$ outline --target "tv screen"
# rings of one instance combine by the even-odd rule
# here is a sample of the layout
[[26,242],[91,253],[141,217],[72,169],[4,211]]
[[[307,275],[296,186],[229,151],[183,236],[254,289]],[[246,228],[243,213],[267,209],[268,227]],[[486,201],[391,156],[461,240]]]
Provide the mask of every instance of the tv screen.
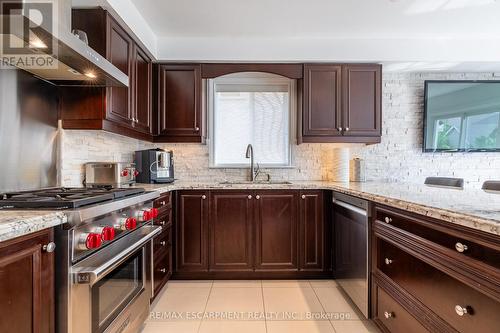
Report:
[[499,130],[500,120],[500,81],[425,81],[425,90],[424,131],[424,152],[455,152],[459,151],[474,152],[500,151],[500,134]]

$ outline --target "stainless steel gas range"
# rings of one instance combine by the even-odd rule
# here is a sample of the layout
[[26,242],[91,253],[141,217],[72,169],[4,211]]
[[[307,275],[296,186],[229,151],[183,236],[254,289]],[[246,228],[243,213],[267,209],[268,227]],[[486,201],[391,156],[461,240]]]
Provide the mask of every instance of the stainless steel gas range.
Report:
[[56,324],[58,333],[138,333],[149,314],[152,292],[152,239],[161,232],[161,227],[153,226],[152,220],[158,213],[153,206],[153,200],[160,195],[156,192],[146,192],[138,188],[122,189],[72,189],[57,188],[37,191],[5,194],[0,200],[0,208],[6,209],[13,208],[63,209],[68,217],[68,222],[55,230],[56,244]]

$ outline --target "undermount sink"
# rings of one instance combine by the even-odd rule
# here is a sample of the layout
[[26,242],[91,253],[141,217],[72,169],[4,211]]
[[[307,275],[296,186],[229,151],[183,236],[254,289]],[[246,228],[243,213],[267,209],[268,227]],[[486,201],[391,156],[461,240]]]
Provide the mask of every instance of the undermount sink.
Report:
[[240,181],[224,181],[219,183],[219,184],[230,185],[250,185],[254,184],[261,185],[261,184],[268,185],[291,185],[292,183],[288,181]]

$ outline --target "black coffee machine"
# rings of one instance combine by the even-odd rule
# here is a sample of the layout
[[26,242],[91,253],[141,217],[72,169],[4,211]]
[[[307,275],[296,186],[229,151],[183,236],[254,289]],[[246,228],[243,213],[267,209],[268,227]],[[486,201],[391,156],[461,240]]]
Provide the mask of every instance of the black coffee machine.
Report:
[[136,183],[170,183],[174,181],[174,175],[173,152],[157,148],[158,149],[150,149],[135,152],[135,157],[136,169],[138,172],[136,179]]

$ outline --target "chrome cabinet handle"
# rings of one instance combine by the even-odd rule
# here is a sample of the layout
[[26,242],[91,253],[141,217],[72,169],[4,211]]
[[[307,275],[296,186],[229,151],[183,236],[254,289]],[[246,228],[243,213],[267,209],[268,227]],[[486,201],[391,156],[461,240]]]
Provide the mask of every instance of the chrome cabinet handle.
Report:
[[167,202],[163,201],[161,203],[162,206],[166,205],[166,203]]
[[252,199],[252,195],[248,195],[248,197],[247,197],[249,200]]
[[164,268],[163,268],[159,270],[161,271],[159,272],[166,273],[166,269]]
[[467,252],[468,246],[459,242],[458,241],[455,245],[456,252],[457,251],[461,253],[465,252],[466,250]]
[[384,261],[386,265],[388,265],[392,264],[393,260],[389,259],[390,258],[385,258],[385,260]]
[[202,195],[201,199],[202,198],[204,200],[207,198],[206,195]]
[[459,305],[456,305],[455,308],[455,312],[456,312],[458,316],[465,316],[463,315],[470,313],[468,312],[468,308],[467,306],[463,307]]
[[337,131],[343,131],[343,128],[341,127],[336,128],[339,130]]
[[255,198],[258,200],[260,199],[260,196],[258,195],[257,194]]
[[166,246],[166,241],[162,241],[160,242],[161,246]]
[[349,131],[349,127],[346,127],[345,130],[346,132]]
[[167,223],[165,221],[161,221],[159,224],[163,226]]
[[391,223],[392,222],[392,218],[388,217],[384,217],[386,218],[384,219],[386,223]]
[[302,199],[306,199],[306,195],[302,195],[301,197]]
[[385,311],[384,313],[384,317],[387,319],[394,318],[394,314],[393,312],[389,312]]
[[201,128],[197,127],[196,126],[195,131],[199,131],[200,129]]
[[51,253],[55,251],[56,245],[54,242],[51,242],[47,244],[42,246],[43,251],[48,252],[46,253]]

